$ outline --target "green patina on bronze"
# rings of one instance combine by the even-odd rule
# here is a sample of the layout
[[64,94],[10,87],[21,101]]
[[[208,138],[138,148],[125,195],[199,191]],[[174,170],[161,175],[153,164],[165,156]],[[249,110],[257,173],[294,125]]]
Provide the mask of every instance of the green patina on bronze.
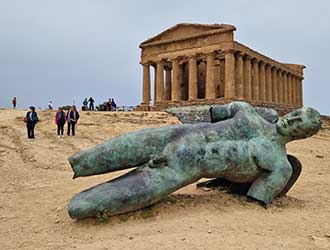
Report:
[[266,204],[270,203],[283,190],[288,188],[287,184],[292,175],[292,167],[287,155],[285,146],[289,141],[306,138],[318,132],[321,126],[320,115],[317,111],[311,108],[304,108],[291,112],[280,119],[273,109],[255,108],[244,102],[234,102],[224,105],[202,106],[171,109],[167,112],[177,115],[181,121],[187,124],[166,126],[160,128],[146,129],[129,133],[112,139],[85,151],[79,152],[68,158],[74,172],[74,178],[106,173],[136,167],[132,171],[108,182],[103,183],[75,195],[70,202],[68,208],[71,218],[95,217],[101,214],[114,215],[140,209],[156,202],[178,189],[202,178],[219,178],[238,183],[251,183],[248,190],[247,195]]

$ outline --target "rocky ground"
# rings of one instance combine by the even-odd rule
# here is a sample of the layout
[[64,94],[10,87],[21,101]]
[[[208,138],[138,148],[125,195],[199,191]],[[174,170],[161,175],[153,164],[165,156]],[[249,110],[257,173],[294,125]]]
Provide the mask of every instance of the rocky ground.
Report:
[[284,198],[275,200],[268,210],[256,204],[247,202],[245,198],[228,194],[224,191],[215,191],[207,189],[197,189],[195,184],[185,187],[161,202],[147,209],[110,218],[104,221],[93,219],[77,221],[71,220],[68,216],[66,207],[71,197],[76,193],[96,184],[103,182],[121,174],[123,172],[72,180],[72,173],[66,158],[78,150],[88,148],[102,141],[127,132],[148,127],[155,127],[178,123],[176,118],[161,112],[147,113],[143,112],[109,113],[82,113],[76,137],[57,138],[54,123],[54,113],[50,111],[39,111],[41,121],[36,128],[36,139],[31,141],[26,138],[26,128],[22,121],[25,111],[0,110],[0,249],[34,249],[91,249],[95,250],[116,249],[243,249],[300,249],[330,249],[330,131],[325,129],[312,138],[288,144],[288,152],[298,157],[303,165],[303,172],[297,183]]

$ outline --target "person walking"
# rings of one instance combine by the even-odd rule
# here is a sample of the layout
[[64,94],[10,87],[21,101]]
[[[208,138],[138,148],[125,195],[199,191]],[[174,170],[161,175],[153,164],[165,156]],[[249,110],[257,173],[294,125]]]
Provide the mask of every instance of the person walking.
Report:
[[57,126],[57,134],[59,138],[63,138],[64,126],[66,122],[66,116],[62,108],[60,107],[59,107],[57,112],[56,113],[55,118],[55,122]]
[[80,117],[75,105],[73,105],[67,113],[67,120],[68,124],[67,135],[70,136],[70,132],[72,132],[72,136],[75,136],[75,127],[77,122],[79,118]]
[[25,121],[27,126],[27,130],[28,138],[31,139],[35,139],[34,131],[35,127],[35,126],[39,121],[39,119],[37,113],[35,112],[35,108],[34,106],[30,106],[30,111],[28,111],[25,118],[24,119],[24,123]]
[[91,96],[88,101],[89,103],[89,108],[92,112],[94,109],[94,103],[95,101]]
[[12,101],[13,109],[16,109],[16,106],[17,102],[16,97],[13,97]]

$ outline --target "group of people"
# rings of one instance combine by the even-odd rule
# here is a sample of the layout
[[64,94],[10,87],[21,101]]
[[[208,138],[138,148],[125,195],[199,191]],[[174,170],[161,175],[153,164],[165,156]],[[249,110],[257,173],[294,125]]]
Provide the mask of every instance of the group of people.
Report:
[[[57,134],[59,138],[62,138],[64,133],[64,127],[67,122],[67,135],[70,136],[70,135],[75,136],[75,128],[80,116],[79,117],[79,113],[74,105],[73,105],[68,112],[64,113],[66,112],[62,109],[64,108],[59,107],[55,115],[55,123],[57,126]],[[34,106],[30,106],[29,110],[24,118],[24,122],[26,123],[27,129],[27,134],[29,139],[34,139],[35,137],[34,133],[35,125],[39,122],[39,118],[36,111]]]
[[109,98],[108,101],[104,102],[104,103],[99,105],[98,109],[101,111],[116,111],[117,109],[117,104],[115,102],[114,98]]

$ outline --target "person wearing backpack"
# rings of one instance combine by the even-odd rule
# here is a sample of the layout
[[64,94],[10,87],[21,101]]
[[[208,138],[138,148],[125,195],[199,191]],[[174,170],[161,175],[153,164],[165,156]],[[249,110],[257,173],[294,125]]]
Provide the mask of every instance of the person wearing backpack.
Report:
[[79,118],[80,117],[75,105],[74,104],[68,112],[67,111],[67,116],[66,116],[68,124],[67,135],[70,136],[70,132],[72,131],[72,136],[75,136],[75,126]]
[[35,126],[39,121],[39,119],[37,113],[35,112],[35,108],[34,106],[30,106],[30,111],[28,111],[24,119],[24,122],[26,122],[28,138],[31,139],[35,139],[34,132]]
[[66,122],[66,116],[62,108],[60,107],[59,107],[57,112],[56,113],[55,118],[55,122],[57,126],[57,133],[58,137],[63,137],[64,127],[64,126]]

